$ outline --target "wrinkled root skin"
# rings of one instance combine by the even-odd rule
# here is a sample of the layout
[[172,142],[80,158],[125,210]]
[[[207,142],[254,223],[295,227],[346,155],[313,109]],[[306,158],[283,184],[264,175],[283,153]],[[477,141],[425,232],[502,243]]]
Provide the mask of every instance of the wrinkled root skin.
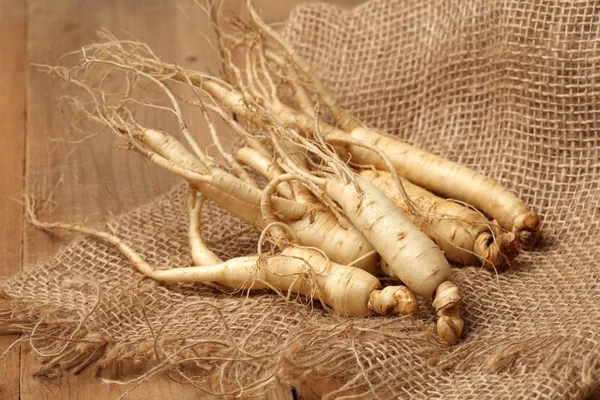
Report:
[[523,249],[528,250],[532,249],[540,237],[541,225],[541,220],[538,214],[534,212],[528,212],[515,218],[513,228],[513,232],[520,242]]
[[440,337],[449,344],[453,344],[459,340],[462,334],[464,323],[459,314],[458,304],[457,306],[438,312],[437,332]]
[[512,232],[502,232],[496,221],[493,221],[493,232],[482,232],[477,238],[474,244],[474,251],[482,261],[484,268],[492,270],[505,266],[519,254],[522,248],[521,244],[517,237]]
[[418,312],[418,302],[415,295],[405,286],[388,286],[381,290],[375,290],[371,292],[368,304],[368,308],[375,313],[381,315],[389,315],[398,313],[402,315],[412,315]]
[[460,316],[460,306],[461,300],[460,289],[450,281],[446,281],[439,285],[434,299],[433,304],[436,309],[438,318],[437,325],[437,332],[440,337],[449,344],[453,344],[460,339],[464,326],[464,322]]

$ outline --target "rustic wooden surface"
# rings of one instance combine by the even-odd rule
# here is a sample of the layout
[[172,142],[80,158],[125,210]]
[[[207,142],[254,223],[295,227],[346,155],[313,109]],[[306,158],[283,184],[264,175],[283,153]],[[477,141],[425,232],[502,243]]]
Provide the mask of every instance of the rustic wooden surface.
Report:
[[[40,216],[46,220],[80,221],[86,218],[98,222],[127,211],[173,185],[177,179],[144,163],[140,157],[132,157],[125,152],[114,152],[110,137],[96,138],[76,145],[55,139],[68,136],[68,124],[59,112],[57,101],[66,90],[63,84],[39,71],[32,63],[55,64],[60,56],[98,39],[95,32],[104,28],[121,37],[134,37],[148,43],[160,55],[179,64],[202,69],[218,70],[218,60],[202,42],[200,32],[206,27],[205,18],[193,0],[52,0],[0,0],[0,118],[2,130],[0,134],[0,253],[0,277],[9,277],[21,268],[50,258],[71,239],[70,235],[52,236],[23,225],[23,210],[19,200],[26,193],[53,200],[42,204]],[[47,375],[27,344],[12,350],[0,363],[0,399],[61,399],[118,398],[128,387],[102,383],[88,373]],[[147,382],[129,395],[128,399],[188,399],[204,397],[192,387],[163,378]],[[292,7],[306,0],[256,1],[267,21],[274,22],[283,20]],[[0,354],[18,337],[0,335]],[[283,387],[270,398],[292,398],[290,389]],[[188,121],[201,140],[204,130],[200,121]],[[227,7],[234,11],[243,7],[243,0],[227,0]],[[364,0],[329,0],[348,8]],[[116,373],[132,373],[123,366]]]
[[[25,3],[20,1],[0,0],[0,124],[0,150],[2,157],[0,164],[0,232],[0,277],[8,276],[21,268],[23,231],[22,208],[13,198],[17,199],[22,195],[24,187],[25,138],[26,100],[25,96],[26,82],[26,10]],[[0,399],[19,399],[19,381],[21,360],[19,349],[8,354],[0,366],[0,370],[4,371],[0,380]],[[0,354],[18,337],[12,336],[0,336]]]

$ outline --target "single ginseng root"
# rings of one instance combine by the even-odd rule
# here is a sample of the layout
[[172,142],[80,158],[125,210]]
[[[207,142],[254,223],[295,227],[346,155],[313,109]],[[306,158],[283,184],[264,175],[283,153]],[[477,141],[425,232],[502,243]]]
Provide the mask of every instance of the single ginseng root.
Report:
[[[462,333],[463,323],[459,313],[460,295],[459,289],[452,282],[452,275],[449,264],[441,251],[426,235],[413,225],[408,220],[385,195],[366,180],[356,176],[355,184],[342,185],[333,181],[326,182],[326,191],[341,204],[350,219],[373,245],[393,273],[410,289],[416,294],[432,299],[438,313],[438,334],[450,344],[459,339]],[[452,296],[447,295],[452,287]],[[452,315],[447,314],[451,311]]]
[[[347,316],[366,316],[373,313],[384,315],[400,313],[404,315],[415,314],[418,309],[418,302],[410,290],[403,286],[389,286],[382,289],[379,280],[364,270],[334,263],[321,255],[318,251],[296,247],[288,247],[278,254],[268,254],[239,257],[224,261],[213,255],[198,258],[198,250],[205,247],[201,240],[192,245],[194,261],[206,260],[209,264],[186,267],[165,269],[153,267],[144,261],[141,256],[114,234],[78,225],[57,222],[51,223],[39,221],[35,214],[34,203],[27,198],[27,218],[30,223],[43,230],[52,230],[59,229],[82,233],[107,242],[115,246],[133,265],[141,273],[155,280],[173,282],[198,282],[212,286],[216,284],[234,290],[274,290],[284,295],[299,294],[313,300],[318,300],[335,312]],[[199,222],[197,218],[190,218],[190,230],[196,229]],[[192,215],[199,213],[201,202],[191,207]],[[201,236],[194,234],[189,237],[192,242]]]

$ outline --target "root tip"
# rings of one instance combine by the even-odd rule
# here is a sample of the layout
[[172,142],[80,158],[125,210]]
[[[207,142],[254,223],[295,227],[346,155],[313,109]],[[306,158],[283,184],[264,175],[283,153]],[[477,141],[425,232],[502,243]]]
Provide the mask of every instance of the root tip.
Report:
[[463,322],[460,318],[456,319],[446,315],[442,315],[438,320],[437,325],[437,330],[438,334],[443,340],[449,344],[453,344],[459,340],[462,334]]
[[493,270],[505,266],[510,261],[514,259],[520,252],[522,248],[520,242],[512,232],[505,232],[497,231],[495,236],[488,232],[484,234],[480,235],[475,246],[475,252],[483,261],[483,265],[486,269]]
[[464,321],[460,318],[460,304],[462,299],[459,288],[450,281],[445,281],[437,288],[435,297],[433,304],[437,311],[438,318],[437,325],[437,331],[440,337],[449,344],[453,344],[461,337],[464,325]]
[[398,286],[394,294],[394,297],[397,302],[397,307],[400,314],[405,315],[411,315],[416,314],[419,308],[418,301],[413,293],[407,287],[403,286]]
[[514,233],[518,239],[523,249],[529,250],[529,249],[533,248],[540,236],[541,226],[541,220],[538,214],[532,211],[521,215],[515,219],[513,230]]
[[375,290],[371,293],[368,305],[369,310],[381,315],[388,315],[398,313],[405,315],[410,315],[415,314],[418,310],[418,301],[415,295],[406,286],[388,286],[381,290]]

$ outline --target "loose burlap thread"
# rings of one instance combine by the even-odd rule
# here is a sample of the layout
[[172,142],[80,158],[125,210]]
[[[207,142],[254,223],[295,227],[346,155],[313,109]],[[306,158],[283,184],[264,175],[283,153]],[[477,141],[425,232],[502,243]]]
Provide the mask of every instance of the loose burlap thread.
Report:
[[[424,300],[417,318],[345,318],[333,315],[319,306],[287,301],[271,293],[228,294],[196,284],[166,284],[143,279],[113,247],[89,238],[78,239],[45,264],[25,269],[13,278],[0,282],[0,295],[11,307],[0,318],[3,329],[27,333],[49,364],[78,369],[89,365],[99,368],[121,361],[147,362],[171,370],[194,364],[194,381],[211,392],[250,395],[268,392],[279,382],[295,385],[306,392],[328,392],[332,399],[346,395],[367,398],[442,398],[581,399],[598,389],[600,377],[600,181],[600,69],[600,7],[593,1],[373,0],[348,12],[326,4],[303,5],[293,12],[283,32],[301,55],[307,59],[342,104],[365,122],[399,136],[420,147],[466,165],[503,183],[543,216],[543,239],[534,250],[520,255],[509,270],[496,275],[477,266],[454,268],[454,276],[464,295],[463,315],[466,324],[463,341],[452,347],[443,344],[433,333],[435,317]],[[153,264],[173,267],[191,264],[187,242],[186,188],[182,186],[114,222],[114,230]],[[205,210],[206,236],[217,253],[225,258],[254,252],[257,234],[249,231],[228,239],[224,236],[244,225],[211,205]]]

